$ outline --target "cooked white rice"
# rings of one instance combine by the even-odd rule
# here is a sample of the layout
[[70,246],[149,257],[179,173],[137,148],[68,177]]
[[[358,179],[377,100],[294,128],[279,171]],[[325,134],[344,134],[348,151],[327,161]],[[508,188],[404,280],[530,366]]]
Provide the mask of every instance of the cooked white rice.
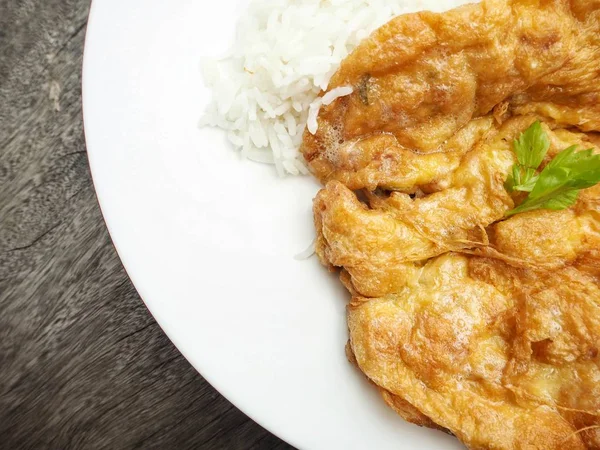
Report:
[[298,149],[306,126],[314,134],[318,128],[317,117],[321,104],[327,105],[339,97],[352,93],[352,87],[342,87],[326,92],[322,98],[317,98],[320,91],[327,91],[329,81],[341,61],[372,31],[396,15],[425,9],[442,11],[466,2],[464,0],[254,0],[238,22],[235,43],[228,56],[219,60],[206,60],[203,66],[205,82],[212,91],[212,99],[201,121],[201,126],[215,126],[226,130],[229,141],[246,158],[263,163],[275,164],[279,175],[291,174],[295,175],[308,173]]

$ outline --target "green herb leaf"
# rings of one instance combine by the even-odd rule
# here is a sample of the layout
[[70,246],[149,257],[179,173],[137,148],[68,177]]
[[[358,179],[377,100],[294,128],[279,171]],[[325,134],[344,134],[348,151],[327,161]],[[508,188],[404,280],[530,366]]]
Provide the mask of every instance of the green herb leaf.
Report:
[[593,149],[588,149],[583,151],[577,152],[577,146],[574,145],[562,151],[549,163],[548,168],[553,169],[563,168],[573,174],[577,174],[578,178],[582,178],[594,183],[587,187],[589,187],[594,185],[600,181],[593,182],[592,180],[596,179],[600,170],[600,155],[594,155]]
[[538,175],[534,175],[530,177],[529,177],[526,182],[518,185],[513,186],[513,191],[530,192],[534,189],[536,183],[537,183],[539,177]]
[[545,157],[550,145],[548,137],[544,131],[539,121],[536,121],[523,133],[514,142],[514,148],[520,165],[535,170],[539,167]]
[[540,209],[559,210],[567,209],[575,204],[580,191],[578,190],[566,190],[562,192],[558,192],[553,195],[550,195],[533,199],[529,197],[520,205],[512,210],[506,213],[506,218],[516,214]]
[[518,163],[513,166],[512,175],[507,179],[506,186],[507,190],[512,191],[516,191],[531,192],[537,180],[536,171],[544,159],[549,148],[549,140],[539,121],[536,121],[523,133],[514,141],[513,146],[517,157]]
[[[529,194],[522,204],[505,215],[510,216],[515,214],[539,209],[562,210],[574,205],[577,199],[580,190],[591,187],[600,182],[600,155],[595,155],[592,149],[576,152],[576,146],[572,146],[559,153],[544,169],[535,180]],[[532,177],[525,187],[530,188]]]

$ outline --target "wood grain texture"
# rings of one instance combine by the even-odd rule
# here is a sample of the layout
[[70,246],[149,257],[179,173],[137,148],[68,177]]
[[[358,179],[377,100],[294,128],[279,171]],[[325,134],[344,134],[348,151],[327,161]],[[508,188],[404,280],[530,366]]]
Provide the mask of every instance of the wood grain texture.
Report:
[[81,117],[81,64],[89,0],[0,0],[0,449],[78,449],[165,448],[289,449],[287,445],[247,418],[205,382],[173,346],[149,314],[126,275],[113,248],[98,207],[89,174]]

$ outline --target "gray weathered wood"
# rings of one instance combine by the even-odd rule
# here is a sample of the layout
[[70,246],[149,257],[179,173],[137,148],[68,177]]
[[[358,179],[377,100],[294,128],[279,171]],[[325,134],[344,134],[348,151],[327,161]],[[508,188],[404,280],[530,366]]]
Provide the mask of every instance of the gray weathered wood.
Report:
[[89,0],[0,0],[0,449],[35,448],[72,449],[93,448],[252,448],[284,449],[288,446],[248,419],[204,381],[174,348],[145,308],[126,275],[113,248],[98,207],[89,174],[82,126],[80,88],[82,55]]

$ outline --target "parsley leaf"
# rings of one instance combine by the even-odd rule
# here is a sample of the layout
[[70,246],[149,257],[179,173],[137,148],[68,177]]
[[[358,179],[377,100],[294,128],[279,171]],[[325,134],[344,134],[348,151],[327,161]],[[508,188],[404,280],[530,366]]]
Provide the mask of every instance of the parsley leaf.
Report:
[[506,213],[507,217],[515,214],[539,209],[562,210],[575,204],[580,190],[591,187],[600,182],[600,155],[595,155],[592,149],[577,152],[577,146],[572,146],[559,153],[542,171],[537,177],[529,194],[521,205]]
[[508,178],[505,185],[506,189],[511,192],[516,191],[531,192],[538,179],[536,171],[544,159],[550,146],[549,140],[539,121],[536,121],[514,141],[513,147],[517,157],[518,163],[513,166],[512,173]]
[[519,137],[514,143],[515,150],[519,164],[528,168],[537,169],[542,162],[549,148],[550,144],[547,134],[544,131],[541,125],[540,121],[536,121],[523,133]]
[[550,195],[533,199],[529,197],[522,204],[510,211],[506,212],[506,218],[516,214],[540,209],[561,210],[566,209],[575,204],[576,201],[579,194],[579,190],[568,190],[554,194],[555,196]]

